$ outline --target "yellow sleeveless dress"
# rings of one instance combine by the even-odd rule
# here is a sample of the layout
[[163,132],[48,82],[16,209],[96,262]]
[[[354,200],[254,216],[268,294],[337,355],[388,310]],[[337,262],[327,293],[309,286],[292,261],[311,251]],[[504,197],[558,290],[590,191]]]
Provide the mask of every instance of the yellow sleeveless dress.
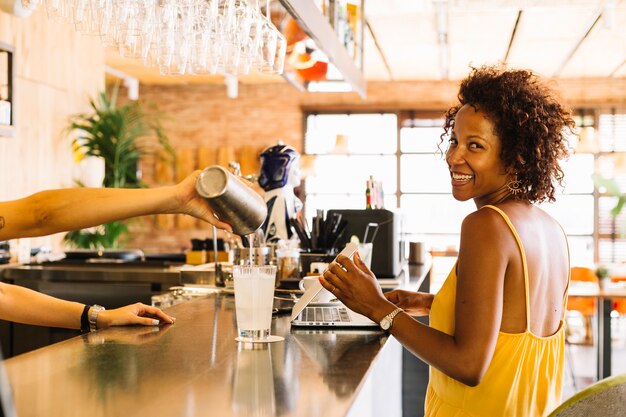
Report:
[[[562,391],[564,350],[564,322],[563,317],[556,333],[547,337],[540,337],[530,332],[530,317],[528,273],[525,252],[517,232],[506,214],[494,206],[484,206],[495,210],[501,214],[511,230],[518,244],[522,259],[525,284],[526,324],[526,332],[517,334],[499,332],[493,357],[488,369],[479,385],[475,387],[468,386],[431,367],[429,384],[426,396],[425,415],[441,417],[482,416],[490,417],[509,416],[517,417],[544,416],[560,404]],[[457,278],[455,265],[440,290],[433,299],[430,315],[430,326],[451,335],[454,333],[454,316]]]

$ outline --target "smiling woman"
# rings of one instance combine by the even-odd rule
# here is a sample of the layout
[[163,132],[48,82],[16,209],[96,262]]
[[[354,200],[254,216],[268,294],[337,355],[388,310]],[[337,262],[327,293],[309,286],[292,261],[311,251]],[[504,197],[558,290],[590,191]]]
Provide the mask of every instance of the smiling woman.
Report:
[[[461,201],[472,200],[477,208],[463,220],[457,261],[437,295],[398,290],[383,294],[372,271],[355,254],[354,261],[340,256],[323,275],[322,284],[349,308],[378,322],[410,351],[431,366],[425,409],[427,416],[544,416],[559,404],[562,390],[564,331],[563,323],[569,279],[569,251],[565,233],[557,222],[533,203],[554,200],[555,186],[564,176],[557,160],[567,155],[565,131],[574,123],[569,113],[532,72],[494,67],[475,68],[461,84],[458,104],[447,112],[442,139],[451,133],[446,157],[454,197]],[[411,317],[417,311],[430,315],[430,327]]]

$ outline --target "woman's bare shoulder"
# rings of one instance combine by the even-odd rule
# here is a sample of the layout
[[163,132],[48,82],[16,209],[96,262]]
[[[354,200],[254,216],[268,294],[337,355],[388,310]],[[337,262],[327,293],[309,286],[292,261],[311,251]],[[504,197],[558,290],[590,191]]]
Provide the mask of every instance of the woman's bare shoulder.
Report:
[[475,211],[466,216],[463,221],[461,229],[461,244],[470,242],[478,248],[479,247],[484,249],[488,247],[495,249],[501,248],[503,244],[510,243],[512,236],[510,230],[501,214],[493,209],[484,208]]

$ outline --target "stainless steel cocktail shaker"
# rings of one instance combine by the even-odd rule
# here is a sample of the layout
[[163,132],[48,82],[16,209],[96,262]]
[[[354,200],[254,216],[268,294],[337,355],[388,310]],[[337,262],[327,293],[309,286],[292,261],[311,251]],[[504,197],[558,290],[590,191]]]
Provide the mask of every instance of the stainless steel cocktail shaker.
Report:
[[243,179],[233,174],[221,166],[214,165],[206,168],[202,171],[196,182],[196,190],[202,197],[206,198],[212,209],[221,220],[231,225],[235,234],[242,236],[249,235],[261,227],[267,216],[267,207],[263,198]]

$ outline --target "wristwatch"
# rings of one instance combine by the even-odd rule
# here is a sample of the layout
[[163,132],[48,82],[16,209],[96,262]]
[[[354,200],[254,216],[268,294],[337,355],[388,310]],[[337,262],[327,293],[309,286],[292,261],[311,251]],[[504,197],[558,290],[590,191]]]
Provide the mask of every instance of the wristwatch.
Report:
[[97,329],[97,319],[99,312],[105,310],[105,308],[104,307],[96,304],[91,307],[91,310],[89,314],[89,327],[91,332],[98,330]]
[[394,319],[397,314],[403,311],[404,310],[400,308],[396,308],[396,309],[384,317],[379,323],[380,326],[383,330],[387,330],[391,328],[393,324]]

